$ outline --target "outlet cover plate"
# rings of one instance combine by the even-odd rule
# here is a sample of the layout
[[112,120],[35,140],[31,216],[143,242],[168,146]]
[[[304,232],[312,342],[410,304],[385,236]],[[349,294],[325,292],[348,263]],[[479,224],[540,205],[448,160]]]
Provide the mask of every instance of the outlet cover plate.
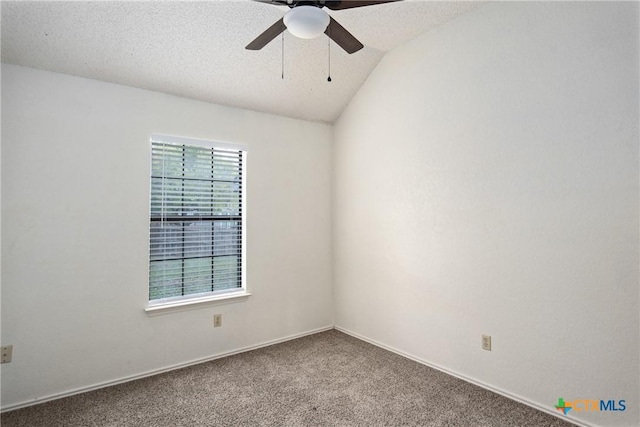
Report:
[[215,314],[214,317],[214,327],[221,327],[222,325],[222,315],[220,314]]
[[487,335],[482,335],[482,349],[489,351],[491,351],[491,336]]
[[1,350],[1,362],[2,364],[6,363],[10,363],[12,359],[12,355],[13,345],[8,345],[6,346],[2,346],[0,350]]

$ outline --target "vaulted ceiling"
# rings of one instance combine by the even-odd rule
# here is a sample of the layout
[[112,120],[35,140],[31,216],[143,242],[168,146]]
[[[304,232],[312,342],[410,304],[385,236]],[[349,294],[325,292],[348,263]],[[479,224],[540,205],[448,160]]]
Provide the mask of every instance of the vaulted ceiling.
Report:
[[[287,12],[289,8],[248,0],[211,1],[2,1],[1,54],[2,62],[121,84],[224,105],[314,121],[331,123],[337,118],[386,52],[424,32],[432,30],[478,6],[479,2],[457,2],[408,0],[328,13],[366,46],[350,56],[324,35],[314,40],[297,39],[286,31],[259,51],[246,50],[245,46]],[[327,82],[329,57],[332,81]]]

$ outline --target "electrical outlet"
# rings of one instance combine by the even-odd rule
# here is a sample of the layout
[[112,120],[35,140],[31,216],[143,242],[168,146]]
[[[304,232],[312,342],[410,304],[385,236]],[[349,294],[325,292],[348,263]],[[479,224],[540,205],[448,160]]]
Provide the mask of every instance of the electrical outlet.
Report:
[[1,362],[2,364],[6,363],[10,363],[12,359],[12,355],[13,345],[10,345],[6,346],[2,346],[1,349]]
[[214,327],[221,327],[222,325],[222,315],[220,314],[215,314],[214,317]]
[[491,351],[491,336],[487,335],[482,335],[482,349],[489,351]]

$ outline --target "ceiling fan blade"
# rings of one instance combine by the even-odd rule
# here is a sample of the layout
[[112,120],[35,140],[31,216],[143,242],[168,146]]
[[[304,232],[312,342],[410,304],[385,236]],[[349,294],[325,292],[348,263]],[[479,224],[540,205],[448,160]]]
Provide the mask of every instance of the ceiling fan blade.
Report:
[[325,34],[341,47],[348,53],[351,54],[363,48],[363,44],[359,41],[341,25],[330,16],[330,22],[326,30],[325,29]]
[[391,2],[402,1],[400,0],[343,0],[328,0],[324,2],[324,6],[332,10],[340,10],[361,7],[387,3]]
[[246,47],[246,49],[251,50],[260,50],[267,44],[284,31],[286,28],[282,18],[279,20],[266,30],[250,43]]
[[270,4],[278,6],[288,6],[287,0],[253,0],[253,1]]

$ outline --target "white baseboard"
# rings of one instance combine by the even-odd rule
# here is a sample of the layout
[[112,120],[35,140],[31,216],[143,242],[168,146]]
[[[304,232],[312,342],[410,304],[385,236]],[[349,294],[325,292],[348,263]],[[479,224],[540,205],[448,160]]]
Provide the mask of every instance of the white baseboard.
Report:
[[316,329],[253,345],[234,350],[221,353],[203,358],[193,360],[133,375],[70,390],[14,404],[3,406],[0,410],[0,412],[4,412],[18,409],[46,402],[111,386],[171,371],[206,362],[233,355],[250,351],[318,333],[334,329],[332,325]]
[[10,411],[46,402],[119,384],[171,371],[229,356],[246,352],[310,335],[334,329],[366,342],[447,374],[483,388],[561,419],[567,422],[583,427],[597,427],[592,424],[577,420],[564,417],[544,406],[523,397],[484,383],[410,354],[374,340],[339,326],[326,326],[320,328],[253,345],[203,358],[197,359],[182,363],[121,378],[42,397],[2,407],[0,412]]
[[523,397],[484,383],[451,370],[430,362],[374,340],[366,337],[342,327],[336,325],[334,329],[376,346],[394,353],[424,365],[488,390],[553,416],[567,422],[583,427],[597,427],[592,424],[577,420],[564,417],[557,412],[535,402],[533,402]]

